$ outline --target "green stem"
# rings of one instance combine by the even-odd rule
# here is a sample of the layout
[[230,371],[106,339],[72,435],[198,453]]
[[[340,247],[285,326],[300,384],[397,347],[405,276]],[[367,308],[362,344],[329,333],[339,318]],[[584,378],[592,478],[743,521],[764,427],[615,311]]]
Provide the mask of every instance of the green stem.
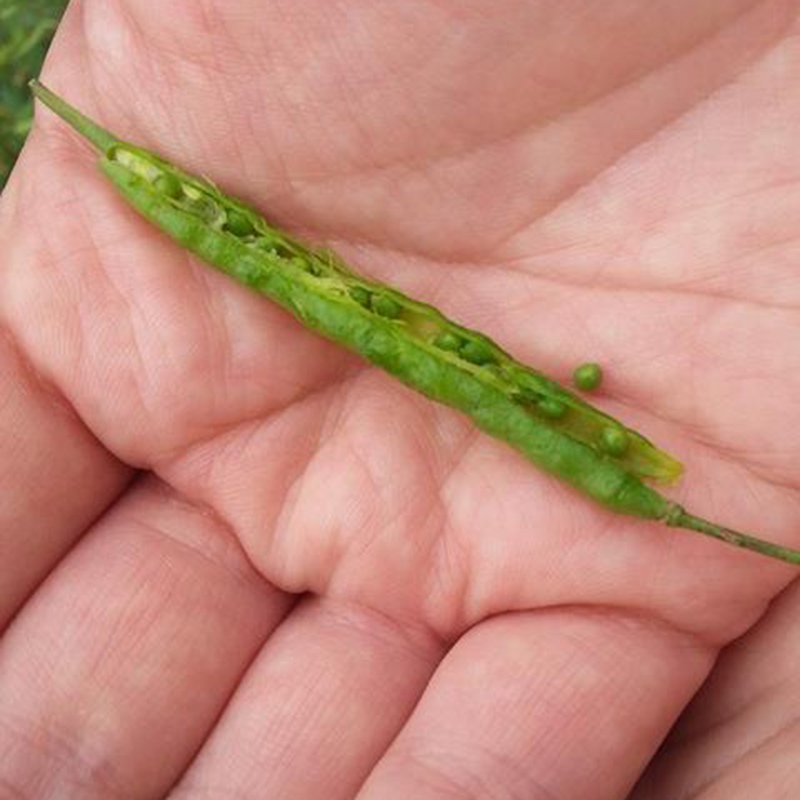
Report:
[[721,526],[712,523],[688,513],[682,509],[678,509],[669,519],[665,520],[667,525],[697,532],[713,537],[732,545],[750,550],[792,564],[800,564],[800,551],[785,547]]
[[120,144],[119,140],[108,131],[85,116],[76,109],[60,98],[37,80],[33,79],[29,82],[29,86],[35,96],[50,109],[93,144],[100,150],[106,153],[113,147]]

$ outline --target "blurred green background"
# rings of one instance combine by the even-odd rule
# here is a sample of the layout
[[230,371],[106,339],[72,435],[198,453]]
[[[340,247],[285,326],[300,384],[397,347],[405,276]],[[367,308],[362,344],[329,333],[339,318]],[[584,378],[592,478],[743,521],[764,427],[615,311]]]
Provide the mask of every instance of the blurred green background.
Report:
[[0,192],[3,187],[30,128],[32,120],[32,103],[27,84],[29,79],[38,75],[48,47],[58,22],[66,7],[68,0],[0,0]]

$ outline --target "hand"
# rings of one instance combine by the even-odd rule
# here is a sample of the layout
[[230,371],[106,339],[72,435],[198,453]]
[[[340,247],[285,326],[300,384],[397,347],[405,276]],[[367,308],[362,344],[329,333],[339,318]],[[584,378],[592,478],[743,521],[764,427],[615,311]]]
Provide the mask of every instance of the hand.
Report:
[[[197,262],[130,210],[94,168],[87,148],[41,108],[36,126],[1,205],[0,364],[7,388],[0,409],[1,499],[0,797],[357,800],[774,798],[796,794],[792,640],[799,597],[794,586],[768,608],[796,571],[703,537],[609,514],[541,473],[505,446],[302,328],[283,311]],[[468,3],[176,2],[159,14],[150,0],[73,2],[54,45],[45,80],[109,129],[213,180],[314,241],[329,243],[356,266],[496,338],[517,357],[563,380],[579,360],[600,360],[609,377],[597,402],[682,459],[689,470],[675,497],[703,516],[797,547],[800,543],[796,399],[800,391],[799,286],[793,250],[799,220],[795,3],[601,4],[476,0]]]

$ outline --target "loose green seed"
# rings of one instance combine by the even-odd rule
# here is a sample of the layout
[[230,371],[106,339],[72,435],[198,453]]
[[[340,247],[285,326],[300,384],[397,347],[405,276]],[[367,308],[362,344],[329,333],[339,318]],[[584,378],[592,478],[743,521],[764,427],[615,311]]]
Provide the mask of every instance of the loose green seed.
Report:
[[372,298],[372,307],[378,315],[391,319],[395,319],[401,315],[402,307],[398,302],[388,295],[379,295]]
[[490,347],[481,341],[477,340],[469,340],[460,348],[460,354],[463,358],[471,363],[478,365],[488,364],[495,360],[494,355]]
[[360,285],[357,285],[350,288],[349,293],[353,300],[363,307],[369,307],[370,303],[371,295],[369,291]]
[[462,345],[462,339],[457,335],[449,331],[445,331],[438,334],[433,341],[434,346],[446,351],[450,351],[454,352],[459,350]]
[[617,457],[623,455],[627,449],[629,444],[629,437],[624,431],[614,427],[607,427],[602,431],[601,438],[601,445],[603,450],[610,455]]
[[173,199],[177,199],[181,197],[183,193],[183,188],[179,179],[171,173],[162,173],[155,180],[154,186],[157,191],[166,196]]
[[567,408],[565,404],[554,398],[544,397],[536,403],[536,408],[546,417],[550,419],[561,419],[566,414]]
[[573,380],[576,387],[583,391],[591,391],[597,388],[601,384],[603,375],[602,370],[599,364],[591,362],[582,364],[576,368],[573,374]]
[[227,219],[224,226],[225,230],[238,237],[244,237],[250,235],[256,231],[250,219],[244,214],[236,210],[232,210],[227,213]]
[[[800,552],[697,518],[645,484],[644,479],[676,480],[682,466],[643,437],[612,420],[533,369],[524,366],[476,332],[468,334],[435,309],[402,296],[389,288],[373,304],[378,314],[384,296],[413,318],[415,325],[378,325],[372,315],[360,314],[343,292],[363,280],[337,260],[336,281],[301,280],[294,269],[280,269],[275,255],[250,248],[220,228],[227,218],[211,196],[190,203],[185,192],[203,190],[204,181],[173,169],[154,154],[121,141],[36,81],[30,83],[35,95],[104,153],[100,168],[136,210],[196,255],[282,305],[309,327],[361,354],[421,393],[467,414],[483,431],[513,446],[532,462],[614,511],[698,532],[794,564],[800,564]],[[502,367],[500,379],[487,369],[471,370],[427,345],[430,335],[436,330],[471,339],[458,348],[463,358],[474,363],[494,362]],[[258,228],[272,238],[271,246],[287,261],[295,255],[305,270],[319,269],[313,250],[259,219]],[[546,399],[564,398],[570,413],[557,425],[543,419],[547,403],[539,414],[530,413],[530,401],[519,401],[538,388]],[[182,187],[183,199],[176,205],[167,184],[153,192],[152,174],[171,175]],[[186,225],[188,213],[197,214],[207,225]],[[223,198],[222,203],[240,204],[235,198]],[[621,454],[615,459],[606,458],[603,454]]]

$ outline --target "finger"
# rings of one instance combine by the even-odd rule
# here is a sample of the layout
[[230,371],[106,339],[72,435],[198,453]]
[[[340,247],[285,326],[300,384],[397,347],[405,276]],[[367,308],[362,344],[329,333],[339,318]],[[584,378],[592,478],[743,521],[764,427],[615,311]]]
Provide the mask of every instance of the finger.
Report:
[[[719,797],[740,798],[784,796],[770,793],[767,783],[759,792],[756,781],[780,768],[785,754],[792,754],[792,763],[796,764],[797,742],[797,721],[800,709],[794,690],[800,641],[798,622],[800,607],[800,583],[796,582],[771,603],[767,612],[753,628],[722,652],[711,675],[673,729],[632,794],[631,800],[669,800],[676,797]],[[795,772],[789,784],[797,794],[799,776]]]
[[312,599],[295,611],[268,642],[201,753],[170,798],[196,798],[204,786],[213,786],[220,797],[272,797],[290,800],[350,800],[413,707],[442,654],[441,644],[425,631],[397,623],[363,608],[328,600]]
[[750,800],[754,798],[773,798],[777,800],[791,800],[797,797],[800,790],[800,770],[798,766],[797,753],[800,746],[800,730],[794,719],[795,723],[775,731],[757,747],[742,754],[741,758],[723,774],[717,777],[708,785],[691,795],[692,800]]
[[155,481],[147,481],[129,494],[58,567],[17,618],[0,644],[0,786],[13,797],[68,796],[73,799],[118,797],[162,798],[200,745],[262,641],[285,613],[289,599],[266,584],[251,568],[230,534],[212,517],[185,504]]
[[0,317],[0,372],[3,376],[3,396],[0,400],[0,560],[3,569],[0,584],[0,631],[26,598],[90,524],[119,493],[129,479],[130,471],[102,447],[57,393],[45,387],[24,359],[7,334],[3,335],[3,323]]
[[566,609],[494,618],[467,633],[446,657],[402,732],[378,764],[358,796],[359,800],[486,798],[524,797],[533,800],[590,797],[594,800],[621,800],[676,716],[710,668],[714,653],[683,634],[614,611]]
[[[250,558],[273,583],[287,589],[325,594],[331,586],[347,586],[348,598],[396,617],[414,616],[449,639],[485,618],[507,611],[571,604],[596,604],[633,609],[721,646],[753,624],[788,574],[785,567],[695,534],[616,515],[578,498],[572,490],[532,467],[508,447],[476,432],[451,412],[415,398],[402,402],[386,390],[389,378],[368,370],[352,379],[346,392],[318,393],[278,414],[234,429],[201,444],[160,469],[164,478],[187,496],[214,509],[235,528]],[[773,525],[790,525],[792,511],[775,506]],[[389,586],[377,578],[389,570],[393,579]],[[765,488],[766,499],[777,497]]]

